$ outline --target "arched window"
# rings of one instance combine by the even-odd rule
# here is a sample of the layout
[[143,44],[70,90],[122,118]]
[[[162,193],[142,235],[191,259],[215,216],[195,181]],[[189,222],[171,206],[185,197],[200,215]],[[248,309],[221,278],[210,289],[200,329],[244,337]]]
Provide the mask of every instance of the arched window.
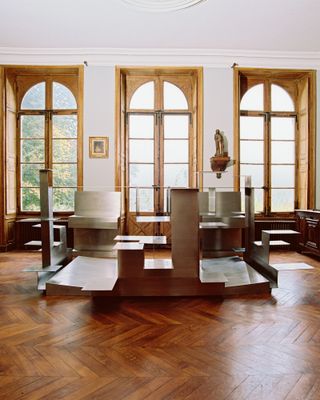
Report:
[[32,86],[26,93],[23,98],[21,104],[21,110],[44,110],[45,108],[45,87],[46,83],[45,82],[41,82]]
[[283,111],[294,112],[295,108],[293,100],[289,94],[285,89],[280,86],[275,84],[271,84],[271,111]]
[[77,104],[76,99],[71,90],[64,85],[58,82],[53,82],[53,109],[75,109],[77,108]]
[[[50,77],[41,82],[34,83],[34,78],[30,78],[30,85],[27,80],[20,81],[20,88],[18,92],[21,96],[19,116],[19,130],[20,152],[19,156],[20,164],[19,172],[20,176],[18,203],[22,212],[28,212],[39,211],[40,207],[39,169],[48,168],[53,169],[53,211],[72,211],[74,207],[74,192],[78,185],[78,112],[76,96],[65,83],[66,77],[63,78],[63,83],[59,82],[57,78]],[[74,78],[70,77],[70,85],[74,85]]]
[[264,88],[263,84],[257,84],[250,88],[243,96],[241,100],[240,107],[241,110],[259,111],[263,111],[264,107]]
[[130,105],[130,109],[147,109],[149,110],[154,109],[154,93],[155,89],[153,80],[149,82],[145,83],[138,87],[134,93],[131,98]]
[[164,85],[164,109],[167,110],[188,110],[188,102],[186,97],[182,90],[177,86],[165,80]]
[[[248,88],[241,93],[239,131],[239,168],[240,175],[249,175],[252,179],[252,184],[255,189],[255,212],[265,214],[293,212],[295,207],[296,139],[296,121],[297,115],[293,98],[294,88],[294,82],[291,84],[291,94],[280,84],[278,78],[275,84],[271,78],[263,80],[260,76],[260,83],[257,77],[252,85],[246,81]],[[284,84],[289,87],[288,82]]]
[[126,71],[125,76],[126,83],[123,98],[125,99],[126,117],[125,134],[126,152],[124,156],[126,163],[124,176],[128,177],[124,185],[129,188],[126,193],[128,207],[126,211],[128,232],[132,234],[142,229],[146,234],[153,234],[145,230],[153,227],[140,225],[135,219],[135,212],[150,215],[160,215],[168,211],[168,187],[189,187],[195,184],[197,165],[196,124],[192,124],[192,119],[197,109],[196,81],[192,72],[187,74],[164,73],[146,70],[145,74],[130,73]]

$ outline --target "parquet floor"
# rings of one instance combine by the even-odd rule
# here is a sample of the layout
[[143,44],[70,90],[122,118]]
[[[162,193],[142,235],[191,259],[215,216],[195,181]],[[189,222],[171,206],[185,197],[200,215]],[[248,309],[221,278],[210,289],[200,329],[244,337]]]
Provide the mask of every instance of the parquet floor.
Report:
[[299,400],[320,399],[320,263],[314,259],[293,253],[275,253],[271,256],[274,262],[304,261],[314,266],[315,270],[281,272],[281,288],[273,290],[271,296],[237,297],[225,299],[201,298],[154,298],[100,299],[96,301],[83,297],[44,297],[35,290],[35,278],[33,274],[20,272],[28,264],[32,265],[41,256],[37,253],[13,252],[0,254],[0,399],[47,399],[79,400],[83,399],[170,400],[187,399],[206,400],[276,399]]

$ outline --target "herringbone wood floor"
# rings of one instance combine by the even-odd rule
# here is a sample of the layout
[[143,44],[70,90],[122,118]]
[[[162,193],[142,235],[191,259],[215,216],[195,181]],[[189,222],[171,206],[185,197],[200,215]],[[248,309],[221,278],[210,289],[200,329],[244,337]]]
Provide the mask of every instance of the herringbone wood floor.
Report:
[[281,272],[281,288],[273,290],[271,296],[240,297],[227,299],[197,298],[100,299],[94,302],[88,297],[44,297],[35,290],[35,278],[33,274],[20,272],[25,266],[34,264],[40,257],[38,253],[13,252],[0,254],[0,399],[66,399],[110,399],[114,400],[157,399],[235,400],[320,399],[320,262],[294,253],[273,253],[273,262],[296,260],[307,262],[317,268],[306,271]]

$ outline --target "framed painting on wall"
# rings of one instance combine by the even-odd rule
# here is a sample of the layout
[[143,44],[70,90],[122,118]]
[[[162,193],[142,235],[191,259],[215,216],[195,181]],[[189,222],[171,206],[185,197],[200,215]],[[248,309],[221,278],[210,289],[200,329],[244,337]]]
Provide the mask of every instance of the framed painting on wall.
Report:
[[104,137],[100,136],[102,137],[89,137],[89,157],[92,158],[108,158],[109,154],[109,139],[108,137]]

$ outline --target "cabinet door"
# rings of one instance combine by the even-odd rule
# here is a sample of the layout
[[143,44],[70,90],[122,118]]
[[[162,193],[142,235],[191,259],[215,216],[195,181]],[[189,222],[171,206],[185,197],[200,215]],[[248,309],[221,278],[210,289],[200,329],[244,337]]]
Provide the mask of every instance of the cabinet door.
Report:
[[306,218],[305,223],[306,221],[306,241],[305,245],[310,248],[317,250],[319,250],[319,231],[320,221],[317,219],[310,218]]

